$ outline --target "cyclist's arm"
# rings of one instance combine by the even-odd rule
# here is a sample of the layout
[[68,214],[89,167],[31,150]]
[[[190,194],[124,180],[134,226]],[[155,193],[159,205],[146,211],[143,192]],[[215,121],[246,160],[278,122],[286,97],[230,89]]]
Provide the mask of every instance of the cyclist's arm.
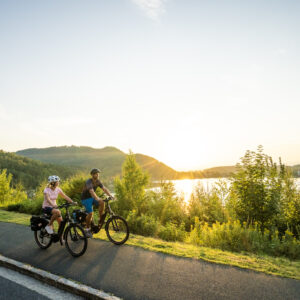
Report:
[[60,191],[59,194],[60,195],[66,200],[70,203],[74,203],[72,202],[74,201],[65,194],[64,193],[63,191]]
[[113,198],[113,197],[110,193],[108,189],[103,186],[102,189],[108,196]]
[[92,197],[93,198],[97,201],[100,201],[100,199],[92,188],[91,190],[90,188],[89,192]]

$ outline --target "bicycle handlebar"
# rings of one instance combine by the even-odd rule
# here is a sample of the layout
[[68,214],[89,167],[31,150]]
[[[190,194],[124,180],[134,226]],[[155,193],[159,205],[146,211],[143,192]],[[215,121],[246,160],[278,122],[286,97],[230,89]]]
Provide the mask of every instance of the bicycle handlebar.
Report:
[[79,204],[76,202],[71,203],[67,202],[63,204],[56,207],[60,209],[61,208],[67,208],[71,206],[75,206]]
[[108,202],[112,200],[116,200],[115,199],[114,197],[109,197],[111,196],[107,197],[104,199],[103,200],[103,201]]

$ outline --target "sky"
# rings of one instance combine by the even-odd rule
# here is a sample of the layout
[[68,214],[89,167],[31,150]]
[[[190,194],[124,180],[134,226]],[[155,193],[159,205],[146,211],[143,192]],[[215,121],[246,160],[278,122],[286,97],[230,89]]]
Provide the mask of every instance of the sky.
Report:
[[276,161],[281,157],[284,164],[300,164],[300,121],[298,117],[300,109],[300,2],[296,0],[178,0],[43,0],[0,0],[0,149],[11,152],[28,148],[40,148],[65,145],[88,146],[99,148],[113,146],[127,153],[130,149],[134,152],[151,156],[177,170],[193,170],[226,165],[235,165],[248,149],[255,151],[259,145],[263,145],[264,151]]

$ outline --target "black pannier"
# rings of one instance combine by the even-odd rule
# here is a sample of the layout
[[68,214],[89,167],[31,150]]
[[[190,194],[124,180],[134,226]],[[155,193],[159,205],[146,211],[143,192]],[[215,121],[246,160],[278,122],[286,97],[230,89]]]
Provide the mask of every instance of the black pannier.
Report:
[[37,231],[46,226],[47,226],[47,225],[49,221],[46,219],[40,216],[32,216],[30,220],[30,226],[32,231]]
[[79,210],[74,210],[73,213],[73,218],[75,222],[81,223],[85,221],[87,214],[85,211]]

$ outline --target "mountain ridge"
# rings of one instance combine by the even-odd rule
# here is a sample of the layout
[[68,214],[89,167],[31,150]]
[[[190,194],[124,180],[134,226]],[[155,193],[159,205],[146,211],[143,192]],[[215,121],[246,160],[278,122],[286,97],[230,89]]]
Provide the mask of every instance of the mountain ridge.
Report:
[[[61,165],[75,166],[88,169],[96,166],[101,168],[108,176],[115,176],[121,174],[122,166],[127,154],[117,148],[112,146],[107,146],[103,148],[95,148],[87,146],[73,146],[58,146],[43,148],[30,148],[17,151],[16,154],[47,163],[51,163]],[[228,177],[231,173],[235,171],[235,166],[225,166],[193,171],[177,171],[156,159],[150,156],[138,153],[134,153],[135,156],[138,163],[144,170],[148,171],[154,180],[179,179],[190,179],[214,177]]]

